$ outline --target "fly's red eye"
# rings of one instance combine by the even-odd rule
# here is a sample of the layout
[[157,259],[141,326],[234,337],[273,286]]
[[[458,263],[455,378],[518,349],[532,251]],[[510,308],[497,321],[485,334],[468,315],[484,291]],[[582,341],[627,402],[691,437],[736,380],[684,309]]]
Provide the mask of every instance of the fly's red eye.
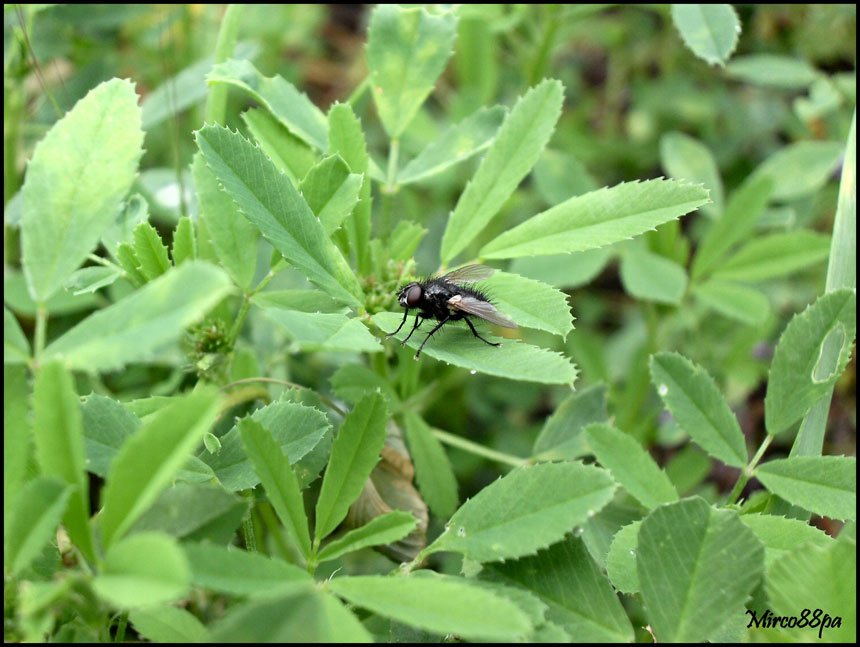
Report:
[[409,307],[415,307],[420,299],[422,294],[422,290],[420,286],[416,285],[410,288],[407,293],[406,298],[406,302]]

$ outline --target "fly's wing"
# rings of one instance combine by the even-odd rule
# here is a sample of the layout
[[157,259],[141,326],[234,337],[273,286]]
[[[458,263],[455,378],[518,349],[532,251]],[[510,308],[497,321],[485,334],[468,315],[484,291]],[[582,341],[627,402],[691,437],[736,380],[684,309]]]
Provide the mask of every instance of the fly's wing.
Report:
[[489,278],[495,272],[494,268],[479,264],[471,264],[452,271],[438,278],[451,283],[460,284],[469,284]]
[[514,321],[499,311],[489,302],[469,296],[463,295],[456,295],[447,301],[450,309],[459,310],[504,327],[517,329],[519,327]]

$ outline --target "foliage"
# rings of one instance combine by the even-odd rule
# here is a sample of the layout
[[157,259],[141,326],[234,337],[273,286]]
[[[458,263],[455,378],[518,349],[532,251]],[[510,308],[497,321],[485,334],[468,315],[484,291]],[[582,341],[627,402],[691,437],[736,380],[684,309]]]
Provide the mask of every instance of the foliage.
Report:
[[[10,5],[5,8],[4,551],[6,641],[124,642],[624,641],[684,641],[856,639],[856,403],[853,393],[856,311],[855,8],[848,6],[648,5],[264,6]],[[475,338],[463,322],[447,324],[413,357],[429,330],[427,322],[408,340],[396,294],[403,284],[470,263],[490,263],[496,272],[478,286],[519,328],[480,333],[500,349]],[[813,620],[792,628],[759,621],[767,615]]]

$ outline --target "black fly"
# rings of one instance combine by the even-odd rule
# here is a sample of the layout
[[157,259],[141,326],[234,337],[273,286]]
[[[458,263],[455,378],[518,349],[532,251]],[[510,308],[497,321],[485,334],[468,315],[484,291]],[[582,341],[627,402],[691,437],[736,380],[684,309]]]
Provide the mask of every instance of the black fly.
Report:
[[398,293],[399,304],[405,308],[404,317],[398,329],[387,335],[386,339],[397,333],[405,323],[410,309],[418,309],[413,328],[400,345],[405,345],[406,342],[425,319],[433,319],[440,321],[429,333],[415,355],[417,361],[425,344],[433,334],[449,321],[465,320],[475,337],[492,346],[498,346],[502,344],[490,342],[479,335],[468,316],[473,315],[507,328],[518,328],[517,324],[505,315],[498,311],[481,291],[464,285],[489,278],[495,269],[479,264],[473,264],[458,269],[439,277],[432,277],[422,282],[412,282],[404,286]]

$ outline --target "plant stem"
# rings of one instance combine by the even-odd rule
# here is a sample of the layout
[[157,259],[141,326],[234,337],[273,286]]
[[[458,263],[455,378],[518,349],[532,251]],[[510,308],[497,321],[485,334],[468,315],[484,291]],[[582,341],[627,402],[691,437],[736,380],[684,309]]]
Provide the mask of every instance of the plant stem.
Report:
[[[215,64],[228,60],[234,53],[238,37],[238,33],[244,8],[243,4],[229,4],[222,19],[215,50]],[[219,83],[210,88],[203,119],[207,123],[215,123],[224,124],[226,120],[226,109],[228,88],[227,84]]]
[[36,310],[35,335],[34,342],[34,357],[37,361],[39,359],[45,346],[47,320],[48,314],[45,302],[38,302]]
[[355,106],[355,105],[361,98],[365,92],[370,86],[370,77],[368,74],[362,81],[353,91],[348,98],[347,101],[351,106]]
[[508,454],[487,448],[481,445],[441,430],[433,429],[433,434],[442,442],[449,445],[494,461],[515,466],[522,466],[530,464],[530,460],[521,458]]
[[756,466],[773,440],[773,436],[768,434],[764,440],[753,458],[747,466],[743,468],[737,482],[732,490],[726,500],[726,505],[734,504],[746,484],[753,475]]

